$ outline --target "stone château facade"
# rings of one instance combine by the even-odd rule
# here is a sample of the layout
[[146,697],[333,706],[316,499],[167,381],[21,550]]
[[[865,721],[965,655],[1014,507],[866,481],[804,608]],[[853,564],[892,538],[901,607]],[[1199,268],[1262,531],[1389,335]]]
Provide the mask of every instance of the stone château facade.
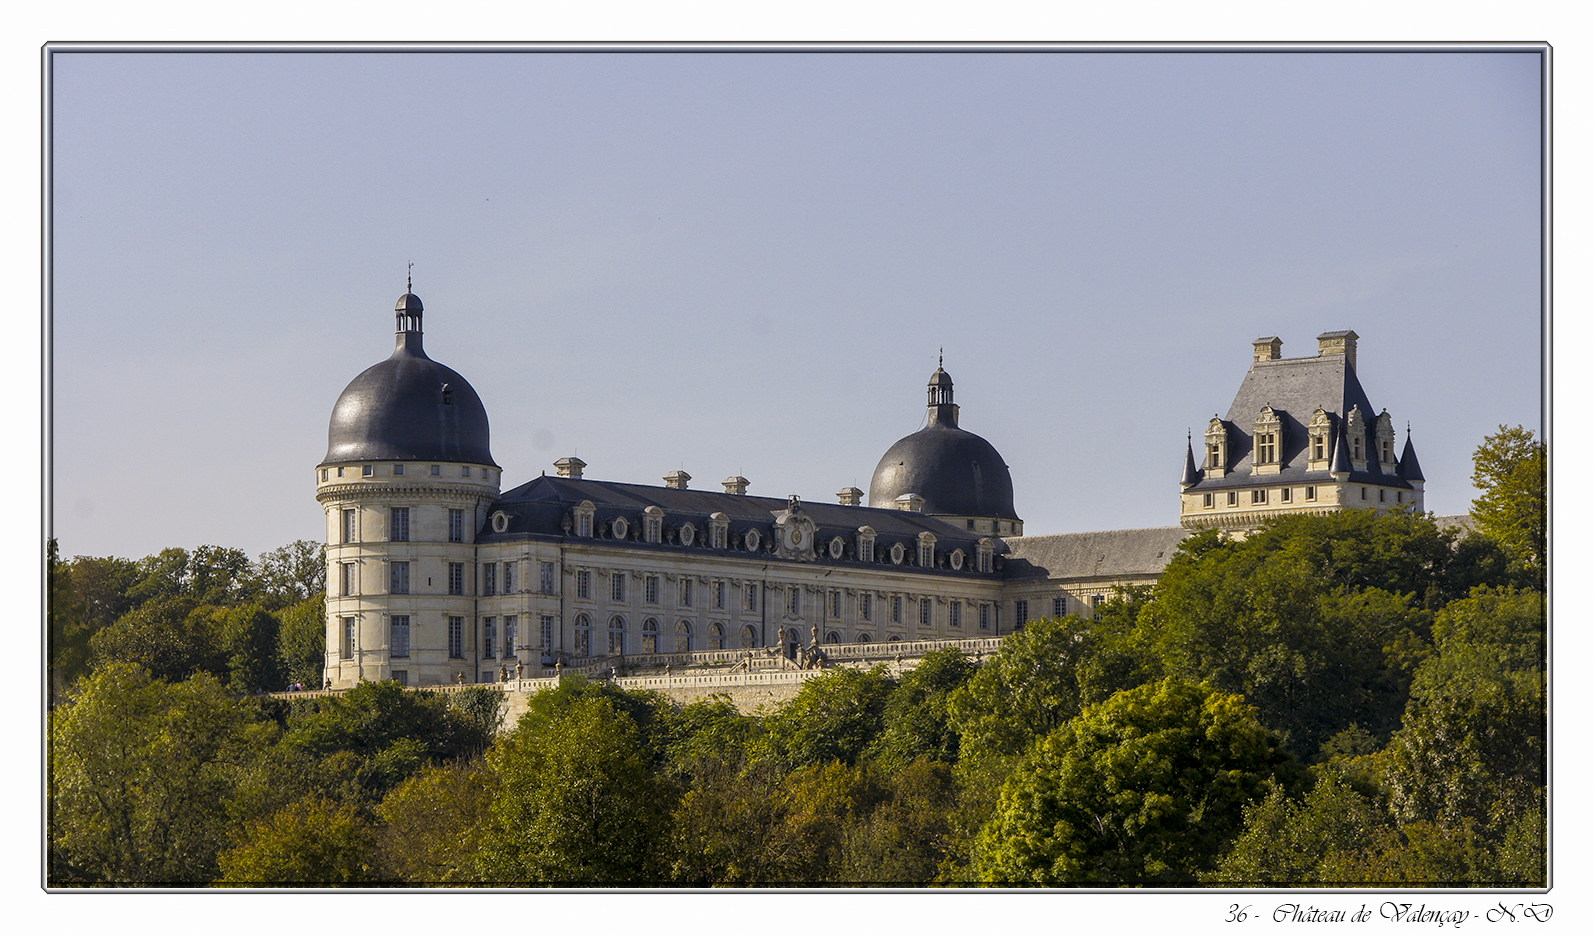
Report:
[[[956,640],[979,648],[1036,618],[1087,612],[1119,587],[1154,583],[1191,527],[1212,516],[1233,529],[1268,512],[1229,506],[1224,499],[1286,484],[1316,484],[1315,504],[1355,506],[1357,487],[1420,497],[1421,479],[1410,447],[1399,462],[1389,458],[1387,414],[1373,419],[1354,375],[1354,333],[1340,333],[1342,354],[1315,367],[1278,359],[1276,339],[1258,359],[1229,416],[1208,431],[1217,452],[1199,475],[1187,450],[1181,527],[1024,537],[1008,468],[993,445],[960,426],[951,377],[939,366],[929,381],[927,425],[891,446],[876,468],[865,507],[861,490],[843,487],[833,504],[752,495],[746,477],[727,477],[721,491],[692,488],[686,471],[671,471],[658,486],[589,479],[574,456],[555,461],[556,472],[503,491],[502,469],[491,457],[486,407],[462,375],[428,358],[422,346],[422,301],[408,291],[397,304],[394,354],[354,378],[333,408],[327,457],[316,468],[317,498],[325,510],[328,572],[326,673],[335,689],[389,677],[416,686],[486,682],[592,670],[613,659],[669,671],[674,666],[781,664],[791,668],[889,654],[887,648]],[[1272,405],[1249,423],[1240,419],[1257,398]]]

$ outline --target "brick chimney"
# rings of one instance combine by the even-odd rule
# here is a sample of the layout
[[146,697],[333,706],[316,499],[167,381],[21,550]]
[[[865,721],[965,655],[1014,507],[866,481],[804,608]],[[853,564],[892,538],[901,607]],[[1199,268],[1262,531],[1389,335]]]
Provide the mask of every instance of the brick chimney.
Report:
[[581,479],[583,469],[587,464],[577,457],[567,457],[554,462],[559,478]]
[[1352,370],[1356,370],[1356,350],[1358,335],[1352,330],[1325,332],[1317,337],[1319,345],[1319,356],[1341,355],[1346,357],[1348,365]]

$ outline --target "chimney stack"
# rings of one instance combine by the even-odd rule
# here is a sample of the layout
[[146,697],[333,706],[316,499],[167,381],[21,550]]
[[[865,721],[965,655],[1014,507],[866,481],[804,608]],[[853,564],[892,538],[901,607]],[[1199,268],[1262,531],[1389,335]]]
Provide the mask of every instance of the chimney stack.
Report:
[[837,493],[840,504],[846,506],[858,506],[862,503],[863,491],[855,487],[850,486],[842,489]]
[[554,462],[559,478],[582,479],[582,470],[587,464],[577,457],[567,457]]
[[1359,336],[1352,330],[1326,332],[1318,336],[1319,350],[1319,356],[1341,355],[1346,357],[1348,365],[1352,370],[1356,370],[1356,344]]
[[1254,355],[1254,361],[1276,360],[1281,359],[1282,342],[1277,336],[1267,336],[1253,341]]
[[725,493],[736,495],[745,496],[750,482],[744,477],[737,475],[726,478],[723,482]]
[[687,489],[687,482],[691,480],[691,476],[683,470],[675,470],[664,475],[665,487],[673,489]]

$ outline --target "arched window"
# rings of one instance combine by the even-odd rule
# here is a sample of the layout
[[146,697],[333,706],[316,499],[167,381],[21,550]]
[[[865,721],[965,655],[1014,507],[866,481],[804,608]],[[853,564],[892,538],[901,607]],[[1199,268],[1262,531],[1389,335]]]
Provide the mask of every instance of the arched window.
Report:
[[574,629],[574,652],[577,657],[591,656],[591,618],[585,614],[580,614],[575,618]]
[[828,644],[837,644],[841,643],[841,638],[839,632],[832,630],[826,634],[825,642]]
[[660,543],[661,537],[663,510],[655,505],[651,505],[644,509],[644,538],[647,543]]
[[619,616],[613,616],[609,622],[608,655],[624,655],[624,644],[625,622],[624,618]]
[[714,549],[723,549],[727,548],[728,539],[727,532],[730,518],[724,512],[717,512],[710,515],[709,519],[710,541],[710,547]]
[[595,505],[590,501],[583,501],[574,508],[576,536],[586,538],[592,537],[594,533],[594,519]]
[[855,642],[860,643],[870,643],[870,638],[867,633],[859,633],[856,638]]
[[889,642],[900,642],[902,638],[900,634],[891,634],[887,637]]
[[724,631],[722,625],[718,623],[711,623],[708,632],[709,650],[725,650],[725,642]]
[[689,622],[682,620],[677,623],[675,630],[675,652],[683,653],[692,652],[691,644],[692,630]]
[[802,642],[797,628],[787,628],[782,635],[782,649],[788,659],[796,659]]
[[741,632],[741,648],[746,649],[756,648],[758,644],[757,630],[752,626],[748,625],[743,628]]
[[657,619],[649,617],[644,621],[642,629],[642,652],[646,654],[658,653],[659,625]]
[[918,553],[918,567],[934,567],[936,556],[936,537],[931,533],[926,531],[919,534]]

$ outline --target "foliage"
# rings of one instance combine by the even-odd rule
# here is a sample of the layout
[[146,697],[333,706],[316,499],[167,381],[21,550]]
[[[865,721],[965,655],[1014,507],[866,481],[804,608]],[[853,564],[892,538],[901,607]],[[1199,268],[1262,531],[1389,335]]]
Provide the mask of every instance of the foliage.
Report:
[[85,624],[83,610],[76,597],[70,566],[59,559],[57,541],[51,537],[47,544],[47,608],[49,641],[48,650],[52,697],[58,696],[76,679],[87,673],[90,654],[89,640],[92,632]]
[[1321,770],[1316,784],[1302,803],[1293,801],[1280,785],[1273,785],[1263,800],[1245,809],[1245,829],[1214,870],[1200,875],[1205,882],[1234,886],[1326,886],[1388,882],[1377,875],[1371,855],[1397,846],[1393,822],[1377,801],[1358,792],[1336,769]]
[[540,717],[526,717],[486,757],[496,776],[497,787],[476,855],[477,871],[484,881],[505,884],[566,885],[632,885],[653,882],[664,876],[660,844],[671,807],[671,789],[652,772],[640,728],[631,715],[602,693],[579,694]]
[[226,653],[230,690],[239,695],[280,690],[285,684],[285,673],[278,655],[279,619],[259,604],[248,603],[217,613],[215,617],[221,649]]
[[326,577],[325,545],[307,540],[297,540],[260,555],[257,567],[261,601],[274,610],[298,604],[324,594]]
[[322,593],[285,608],[281,613],[278,634],[278,656],[287,681],[301,683],[311,690],[323,686],[326,643],[325,597]]
[[217,856],[227,838],[227,805],[242,774],[275,733],[273,725],[256,722],[247,708],[229,697],[217,681],[205,674],[175,685],[164,682],[131,665],[106,665],[81,682],[73,698],[50,715],[50,842],[67,879],[130,885],[193,885],[214,880]]
[[924,756],[949,764],[957,762],[960,739],[949,718],[950,700],[954,692],[974,675],[976,668],[964,653],[952,646],[926,653],[891,691],[884,707],[881,732],[868,747],[868,757],[893,772]]
[[182,589],[199,604],[230,606],[254,599],[258,592],[259,584],[254,567],[246,553],[238,549],[205,544],[196,549],[189,558],[186,575],[182,581]]
[[220,884],[256,886],[332,886],[365,884],[372,879],[369,863],[375,839],[374,831],[352,806],[319,798],[296,801],[264,819],[247,822],[236,844],[219,856]]
[[1474,454],[1473,484],[1481,493],[1472,505],[1472,515],[1482,533],[1500,543],[1513,560],[1527,567],[1542,570],[1545,556],[1547,500],[1546,449],[1543,442],[1535,440],[1533,432],[1520,426],[1509,428],[1501,424],[1497,433],[1486,437]]
[[226,674],[226,657],[220,644],[210,612],[198,609],[190,598],[180,595],[152,597],[107,628],[94,634],[90,641],[96,669],[115,664],[127,664],[147,669],[157,678],[177,682],[201,671],[224,678]]
[[950,720],[961,736],[962,750],[967,757],[1012,756],[1023,753],[1031,744],[1079,714],[1081,709],[1077,670],[1092,648],[1091,623],[1073,615],[1062,618],[1031,621],[1024,629],[1006,636],[998,653],[984,664],[949,700]]
[[1183,883],[1207,868],[1241,829],[1243,805],[1264,795],[1270,780],[1293,787],[1298,771],[1275,735],[1264,727],[1241,697],[1169,679],[1116,694],[1049,735],[1004,784],[997,813],[979,836],[974,868],[978,879],[988,883]]
[[391,791],[376,810],[382,820],[374,856],[374,871],[382,880],[412,884],[457,885],[475,882],[474,857],[479,846],[478,833],[495,789],[495,777],[484,760],[477,758],[423,768]]
[[770,758],[784,771],[836,760],[849,764],[856,763],[883,727],[886,702],[895,684],[882,665],[872,669],[838,668],[803,683],[794,698],[765,717],[765,733],[754,742],[754,758]]

